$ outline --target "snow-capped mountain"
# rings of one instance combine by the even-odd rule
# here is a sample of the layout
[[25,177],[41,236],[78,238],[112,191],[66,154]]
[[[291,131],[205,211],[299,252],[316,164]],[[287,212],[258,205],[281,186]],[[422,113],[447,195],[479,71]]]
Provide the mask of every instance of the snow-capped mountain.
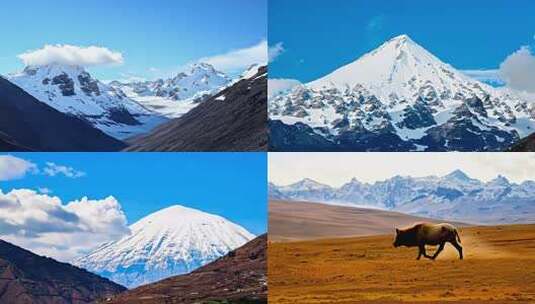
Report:
[[131,233],[117,241],[105,243],[87,255],[77,259],[74,264],[105,277],[130,288],[157,281],[170,276],[187,273],[216,259],[252,240],[254,236],[242,227],[227,220],[222,217],[186,207],[176,205],[161,210],[147,216],[130,226]]
[[414,150],[437,151],[455,150],[466,151],[485,151],[502,150],[523,137],[535,131],[535,106],[525,97],[510,90],[498,89],[468,77],[451,66],[443,62],[405,35],[401,35],[388,41],[375,50],[321,78],[306,84],[297,86],[288,93],[274,96],[269,101],[269,113],[271,121],[271,143],[273,150],[348,150],[371,151],[410,151]]
[[147,132],[159,124],[167,120],[149,110],[138,103],[128,98],[122,91],[107,85],[94,78],[80,66],[71,66],[52,63],[44,66],[28,66],[20,73],[8,75],[8,80],[18,86],[37,99],[61,112],[83,119],[95,127],[116,138],[122,139]]
[[526,181],[520,184],[512,183],[502,176],[486,182],[471,178],[461,171],[457,170],[445,176],[411,177],[395,176],[389,179],[372,183],[363,183],[355,178],[338,188],[320,184],[308,179],[286,186],[277,186],[270,183],[269,194],[272,199],[295,200],[358,206],[366,206],[401,212],[426,217],[486,224],[505,223],[535,222],[535,181]]
[[179,117],[189,111],[205,98],[216,93],[228,85],[232,80],[222,72],[216,70],[212,65],[204,63],[195,63],[188,70],[184,71],[169,79],[158,79],[154,81],[145,81],[126,83],[122,83],[118,81],[114,81],[109,84],[113,87],[120,89],[129,97],[137,101],[152,110],[168,117],[173,118]]

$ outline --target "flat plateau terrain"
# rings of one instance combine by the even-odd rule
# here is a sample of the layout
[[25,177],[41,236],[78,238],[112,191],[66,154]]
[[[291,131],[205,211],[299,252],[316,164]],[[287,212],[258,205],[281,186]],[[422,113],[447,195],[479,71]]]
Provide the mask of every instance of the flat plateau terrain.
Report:
[[[269,242],[268,251],[269,303],[471,303],[535,303],[535,225],[509,225],[511,226],[469,227],[460,228],[461,243],[465,251],[465,259],[461,261],[452,246],[448,244],[436,261],[426,259],[416,260],[417,248],[392,247],[394,234],[363,237],[338,238],[292,242]],[[428,247],[428,252],[434,252],[434,247]]]
[[[296,241],[329,238],[364,236],[393,233],[395,228],[406,227],[418,222],[427,222],[438,223],[444,221],[408,215],[401,213],[375,209],[330,205],[318,203],[302,202],[270,201],[269,206],[269,241]],[[449,222],[459,227],[468,225],[454,222]]]

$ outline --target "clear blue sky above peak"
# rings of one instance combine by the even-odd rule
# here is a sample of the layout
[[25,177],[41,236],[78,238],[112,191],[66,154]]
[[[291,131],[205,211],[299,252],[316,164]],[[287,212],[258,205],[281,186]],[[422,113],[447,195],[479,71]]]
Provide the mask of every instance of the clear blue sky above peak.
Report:
[[270,0],[268,12],[269,32],[269,44],[283,43],[285,50],[270,66],[270,78],[292,78],[307,82],[318,78],[374,49],[388,39],[401,34],[407,34],[415,41],[444,61],[459,69],[495,69],[510,54],[517,50],[523,45],[533,45],[535,32],[535,1],[525,0],[510,1],[504,0],[463,0],[441,1],[407,0],[392,1],[382,0],[373,1],[355,0]]
[[47,44],[67,44],[83,46],[96,45],[124,53],[125,62],[122,66],[100,67],[90,69],[102,79],[116,79],[129,74],[144,75],[151,68],[166,70],[176,69],[201,57],[218,55],[236,49],[246,48],[259,43],[263,39],[267,39],[267,0],[116,0],[112,1],[98,0],[83,1],[61,0],[52,1],[30,0],[3,1],[0,11],[0,32],[2,39],[2,46],[0,50],[0,74],[6,74],[22,68],[22,64],[16,56],[26,51],[38,49]]
[[256,235],[267,232],[267,158],[265,153],[17,153],[11,155],[33,162],[42,169],[48,161],[59,165],[68,166],[85,173],[84,177],[70,178],[60,175],[54,177],[41,174],[28,174],[22,179],[3,181],[0,188],[5,193],[13,189],[31,189],[48,188],[53,192],[49,195],[59,196],[64,204],[86,196],[91,199],[103,199],[111,195],[119,201],[130,224],[151,213],[176,204],[182,205],[222,216],[244,227]]

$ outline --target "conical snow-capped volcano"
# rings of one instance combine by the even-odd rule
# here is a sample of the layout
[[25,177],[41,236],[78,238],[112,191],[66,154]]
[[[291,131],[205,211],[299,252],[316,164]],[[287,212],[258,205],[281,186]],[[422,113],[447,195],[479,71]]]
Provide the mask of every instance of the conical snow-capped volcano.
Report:
[[22,72],[8,75],[8,79],[41,102],[45,103],[61,112],[81,118],[93,126],[114,137],[122,139],[142,133],[147,132],[157,125],[167,121],[128,97],[119,89],[107,85],[96,79],[81,66],[51,63],[46,65],[34,66],[27,66]]
[[470,78],[436,57],[406,35],[401,35],[390,40],[371,52],[319,79],[293,89],[285,94],[275,96],[269,100],[268,108],[271,121],[271,149],[279,151],[462,151],[501,151],[522,137],[535,131],[535,105],[520,94],[507,89],[498,89]]
[[131,233],[117,241],[104,244],[87,255],[77,259],[74,264],[105,277],[130,288],[160,280],[167,277],[190,272],[220,257],[250,241],[254,236],[242,227],[229,221],[222,217],[179,205],[175,205],[150,214],[130,226]]

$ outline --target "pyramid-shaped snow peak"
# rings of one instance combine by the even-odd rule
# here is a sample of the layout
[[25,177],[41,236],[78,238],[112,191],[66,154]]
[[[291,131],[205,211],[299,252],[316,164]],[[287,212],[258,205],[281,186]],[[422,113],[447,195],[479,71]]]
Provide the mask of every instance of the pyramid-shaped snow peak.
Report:
[[359,84],[376,91],[377,95],[388,95],[392,93],[408,97],[412,96],[412,89],[419,84],[428,83],[438,90],[450,88],[457,82],[464,82],[469,81],[468,77],[441,61],[406,35],[401,35],[391,39],[376,49],[364,55],[357,60],[338,69],[324,77],[309,83],[309,87],[318,89],[331,87],[342,88],[352,88]]
[[117,241],[104,244],[89,254],[76,260],[75,264],[108,278],[127,287],[132,287],[157,281],[170,276],[187,273],[218,258],[239,247],[255,237],[242,227],[229,221],[222,217],[179,205],[175,205],[161,210],[146,216],[130,226],[131,233]]
[[271,144],[274,149],[282,151],[304,150],[327,151],[503,151],[521,137],[527,136],[535,130],[535,105],[517,93],[505,88],[495,88],[471,78],[440,60],[406,35],[401,35],[389,40],[373,51],[319,79],[271,98],[268,106],[270,118],[273,122]]

